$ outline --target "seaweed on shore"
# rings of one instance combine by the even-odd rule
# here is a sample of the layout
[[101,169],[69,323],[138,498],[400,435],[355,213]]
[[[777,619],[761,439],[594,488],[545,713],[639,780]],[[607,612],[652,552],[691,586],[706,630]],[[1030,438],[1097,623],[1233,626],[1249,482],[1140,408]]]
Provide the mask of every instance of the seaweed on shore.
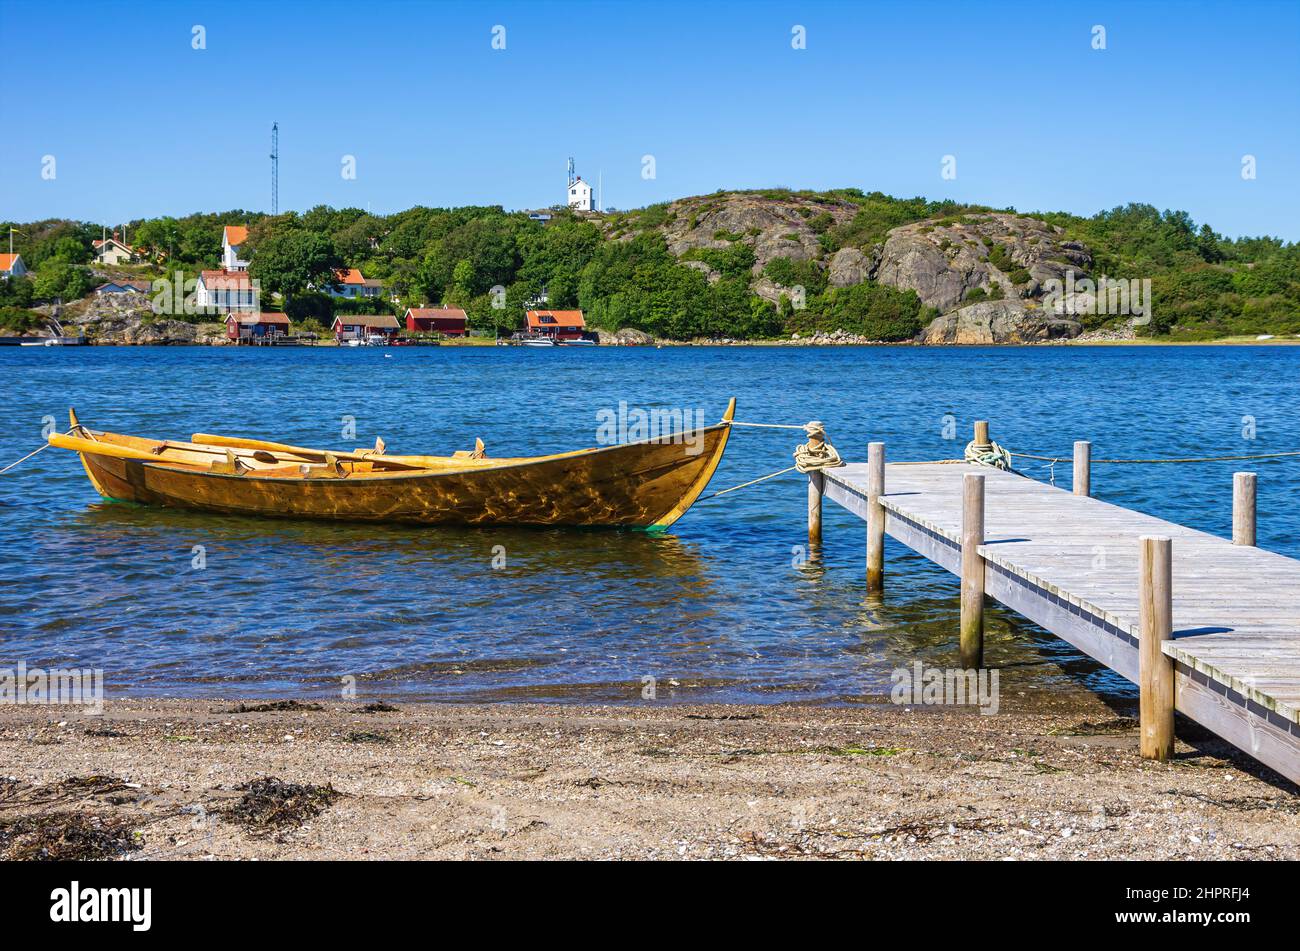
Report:
[[118,730],[105,726],[103,727],[97,727],[87,728],[84,732],[86,736],[101,738],[120,738],[126,735]]
[[361,712],[366,713],[380,713],[397,712],[398,708],[388,703],[376,701],[367,704],[361,708]]
[[81,776],[73,776],[39,786],[21,788],[22,784],[5,784],[6,792],[1,798],[14,798],[14,805],[33,806],[47,806],[56,804],[77,802],[96,796],[104,796],[111,799],[108,794],[118,793],[133,788],[120,777],[98,774]]
[[291,699],[274,701],[257,704],[238,704],[233,708],[224,712],[233,713],[293,712],[321,711],[325,709],[320,703],[306,702]]
[[1098,722],[1085,721],[1066,727],[1052,729],[1048,731],[1048,735],[1055,736],[1112,736],[1127,735],[1137,730],[1139,725],[1136,719],[1129,717],[1117,717],[1112,719]]
[[700,720],[725,721],[746,721],[762,719],[761,715],[756,713],[742,713],[718,715],[710,714],[691,713],[685,715],[685,719]]
[[345,742],[356,743],[363,743],[386,744],[393,742],[390,736],[384,733],[372,731],[352,731],[344,736]]
[[302,784],[286,782],[276,777],[264,777],[238,787],[245,793],[225,814],[225,819],[257,832],[269,833],[299,826],[315,817],[344,795],[329,785]]
[[141,848],[143,843],[126,821],[79,813],[47,812],[0,822],[0,858],[9,861],[85,861],[110,859]]

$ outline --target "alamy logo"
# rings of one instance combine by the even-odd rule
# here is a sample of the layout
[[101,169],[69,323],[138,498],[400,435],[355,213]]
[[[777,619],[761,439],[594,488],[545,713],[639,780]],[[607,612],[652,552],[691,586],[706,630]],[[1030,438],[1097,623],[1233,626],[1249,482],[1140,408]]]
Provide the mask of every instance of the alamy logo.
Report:
[[16,668],[0,668],[0,704],[19,705],[60,705],[83,706],[87,713],[98,714],[103,712],[103,691],[104,671],[99,668],[72,669],[60,668],[27,668],[25,662],[19,662]]
[[1041,301],[1044,309],[1054,314],[1134,316],[1134,326],[1149,325],[1152,315],[1152,300],[1151,279],[1112,279],[1102,275],[1095,284],[1090,278],[1075,279],[1074,271],[1066,271],[1066,279],[1050,278],[1043,283],[1044,296]]
[[50,919],[54,922],[66,923],[87,922],[130,922],[136,932],[150,931],[152,892],[151,888],[81,888],[78,881],[73,880],[68,888],[56,888],[51,893]]
[[911,667],[898,668],[891,672],[891,702],[902,705],[951,705],[977,705],[982,715],[995,715],[999,708],[999,671],[995,669],[946,669],[927,667],[917,660]]
[[620,401],[617,409],[603,408],[596,412],[597,423],[596,440],[599,445],[617,445],[630,442],[649,442],[686,445],[686,455],[699,455],[704,449],[705,414],[703,409],[657,408],[648,410],[637,407],[629,408],[627,401]]

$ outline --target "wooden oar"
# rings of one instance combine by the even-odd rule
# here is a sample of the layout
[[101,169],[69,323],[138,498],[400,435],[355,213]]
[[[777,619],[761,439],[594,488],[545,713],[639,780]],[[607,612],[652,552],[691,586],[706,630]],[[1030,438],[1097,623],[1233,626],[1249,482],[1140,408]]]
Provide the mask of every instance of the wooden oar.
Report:
[[135,459],[157,463],[167,463],[168,461],[150,452],[106,442],[102,442],[54,432],[48,436],[49,445],[78,452],[127,459]]
[[224,447],[262,450],[323,460],[327,454],[339,460],[352,461],[383,462],[383,464],[416,469],[440,468],[456,464],[449,459],[429,456],[391,456],[368,452],[327,451],[261,440],[201,433],[194,433],[191,438],[191,442]]

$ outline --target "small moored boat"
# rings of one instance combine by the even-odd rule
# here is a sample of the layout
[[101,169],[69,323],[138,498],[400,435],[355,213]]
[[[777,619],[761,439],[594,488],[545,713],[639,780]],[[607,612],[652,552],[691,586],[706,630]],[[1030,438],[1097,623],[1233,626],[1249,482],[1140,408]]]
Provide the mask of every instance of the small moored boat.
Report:
[[70,410],[71,433],[49,435],[49,443],[78,453],[93,487],[106,499],[232,514],[417,524],[603,526],[663,529],[683,516],[708,484],[725,451],[736,406],[732,398],[719,424],[647,440],[536,457],[488,459],[480,440],[475,450],[446,456],[388,455],[381,439],[372,450],[333,452],[243,438],[196,434],[187,442],[156,440],[88,429]]

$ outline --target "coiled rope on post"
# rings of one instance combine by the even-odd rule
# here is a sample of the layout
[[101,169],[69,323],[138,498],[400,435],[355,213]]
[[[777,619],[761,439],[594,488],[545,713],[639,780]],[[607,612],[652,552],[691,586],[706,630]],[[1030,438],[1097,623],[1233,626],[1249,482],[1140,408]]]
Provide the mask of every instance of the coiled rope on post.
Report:
[[965,446],[963,461],[969,463],[995,468],[1007,471],[1014,471],[1012,467],[1012,453],[993,441],[983,445],[972,441]]
[[793,453],[796,471],[805,473],[844,466],[844,463],[835,447],[826,440],[824,425],[819,421],[811,421],[803,427],[809,438],[807,442],[796,447]]

